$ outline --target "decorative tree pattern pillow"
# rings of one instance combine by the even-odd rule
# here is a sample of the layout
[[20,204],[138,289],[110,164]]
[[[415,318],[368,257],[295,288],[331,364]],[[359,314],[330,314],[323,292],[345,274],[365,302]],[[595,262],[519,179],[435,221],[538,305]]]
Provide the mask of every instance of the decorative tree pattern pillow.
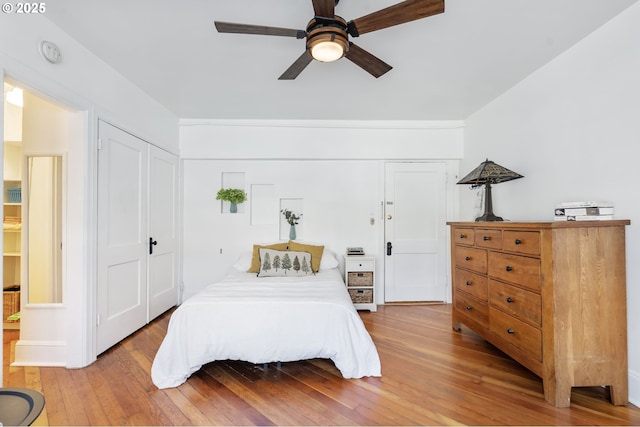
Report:
[[313,274],[311,266],[311,254],[308,252],[282,251],[264,248],[259,248],[260,260],[260,269],[257,277],[299,277]]

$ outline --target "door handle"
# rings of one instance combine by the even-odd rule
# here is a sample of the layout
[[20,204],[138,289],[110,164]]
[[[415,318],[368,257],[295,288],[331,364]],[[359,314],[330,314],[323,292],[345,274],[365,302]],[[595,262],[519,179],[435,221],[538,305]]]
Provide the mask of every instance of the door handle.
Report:
[[157,245],[157,241],[153,240],[153,239],[151,236],[149,239],[149,253],[150,255],[153,254],[153,246]]
[[391,242],[387,242],[387,256],[391,256],[392,254],[392,244]]

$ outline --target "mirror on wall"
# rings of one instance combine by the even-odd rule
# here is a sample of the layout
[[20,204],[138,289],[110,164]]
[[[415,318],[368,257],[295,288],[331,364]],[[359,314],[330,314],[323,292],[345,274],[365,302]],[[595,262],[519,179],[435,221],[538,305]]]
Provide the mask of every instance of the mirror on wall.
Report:
[[26,282],[28,289],[28,304],[47,303],[62,303],[62,247],[63,181],[63,156],[26,156],[27,168],[26,181],[26,208],[27,212],[26,231],[27,252],[26,257]]

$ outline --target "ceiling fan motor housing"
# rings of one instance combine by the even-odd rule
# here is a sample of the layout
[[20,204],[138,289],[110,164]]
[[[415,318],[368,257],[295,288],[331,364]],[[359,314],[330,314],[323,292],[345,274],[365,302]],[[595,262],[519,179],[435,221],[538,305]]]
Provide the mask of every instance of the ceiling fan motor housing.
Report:
[[320,43],[331,42],[339,44],[342,47],[343,55],[347,53],[349,48],[349,44],[347,30],[347,22],[342,18],[337,15],[332,19],[316,17],[310,21],[307,27],[307,41],[305,42],[310,53],[314,47]]

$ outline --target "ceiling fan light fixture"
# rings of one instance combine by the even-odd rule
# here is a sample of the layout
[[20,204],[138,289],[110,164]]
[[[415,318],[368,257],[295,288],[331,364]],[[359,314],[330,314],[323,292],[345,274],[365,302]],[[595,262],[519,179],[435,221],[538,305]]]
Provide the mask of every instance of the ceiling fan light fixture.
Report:
[[328,23],[320,21],[316,19],[311,20],[307,28],[307,48],[310,54],[315,60],[323,62],[333,62],[343,57],[348,50],[349,44],[346,29],[346,22],[341,18],[337,16]]
[[341,58],[344,54],[344,48],[341,44],[331,40],[321,41],[313,45],[310,52],[313,58],[319,61],[324,62],[332,62],[337,60]]

